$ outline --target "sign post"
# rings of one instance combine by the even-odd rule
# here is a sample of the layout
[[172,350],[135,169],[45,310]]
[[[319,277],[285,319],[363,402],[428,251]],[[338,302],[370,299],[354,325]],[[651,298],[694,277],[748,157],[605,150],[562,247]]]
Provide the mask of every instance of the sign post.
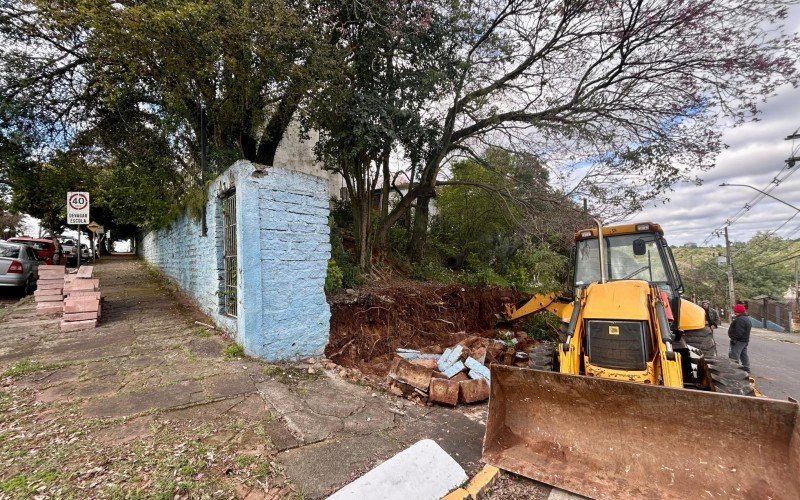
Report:
[[[101,236],[104,232],[104,227],[93,221],[86,226],[88,230],[95,234],[94,235],[91,240],[91,245],[92,259],[94,263],[97,259],[96,254],[97,254],[95,241],[100,234]],[[98,243],[99,245],[99,238]]]
[[67,192],[67,225],[77,225],[78,239],[76,248],[77,252],[77,267],[80,268],[82,253],[80,243],[80,237],[81,225],[89,224],[90,197],[88,192]]

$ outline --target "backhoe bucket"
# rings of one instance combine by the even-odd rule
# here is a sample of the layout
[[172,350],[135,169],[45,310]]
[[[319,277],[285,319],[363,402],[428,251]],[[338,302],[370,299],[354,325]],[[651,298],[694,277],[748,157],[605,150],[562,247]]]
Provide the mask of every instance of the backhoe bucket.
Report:
[[615,381],[497,365],[492,365],[489,413],[483,451],[483,461],[503,469],[591,498],[618,499],[629,498],[800,499],[800,415],[798,403]]

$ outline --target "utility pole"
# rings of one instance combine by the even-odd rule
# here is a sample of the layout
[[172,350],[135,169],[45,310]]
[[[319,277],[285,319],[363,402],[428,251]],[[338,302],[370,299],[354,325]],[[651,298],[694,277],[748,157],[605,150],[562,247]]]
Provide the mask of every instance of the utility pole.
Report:
[[732,315],[733,308],[735,304],[735,297],[733,275],[733,270],[731,258],[730,243],[728,235],[728,230],[727,225],[724,229],[724,233],[726,249],[727,272],[728,280],[729,303],[729,307],[728,312]]
[[795,259],[795,311],[800,312],[800,275],[799,270],[800,272],[799,265],[800,259]]

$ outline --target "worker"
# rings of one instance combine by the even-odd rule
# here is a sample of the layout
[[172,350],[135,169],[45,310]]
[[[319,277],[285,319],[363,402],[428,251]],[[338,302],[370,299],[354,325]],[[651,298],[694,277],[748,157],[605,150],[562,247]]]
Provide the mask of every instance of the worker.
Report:
[[730,339],[730,343],[729,358],[739,362],[748,373],[750,372],[750,365],[747,350],[752,325],[744,304],[736,304],[733,311],[735,316],[730,325],[728,331],[728,335]]
[[716,310],[712,308],[710,308],[710,304],[708,300],[703,300],[701,305],[705,312],[705,317],[706,325],[710,328],[712,333],[718,327],[719,321],[719,316]]

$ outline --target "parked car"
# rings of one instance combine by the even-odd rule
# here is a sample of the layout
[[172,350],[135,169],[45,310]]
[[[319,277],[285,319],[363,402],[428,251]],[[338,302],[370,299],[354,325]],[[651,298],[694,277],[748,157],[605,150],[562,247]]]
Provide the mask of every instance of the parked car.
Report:
[[24,294],[28,294],[35,288],[38,277],[38,267],[40,262],[33,248],[25,244],[4,241],[0,241],[0,287],[12,287],[17,289]]
[[61,238],[60,242],[63,252],[65,256],[66,263],[77,264],[77,258],[76,243],[74,239],[68,238]]
[[91,251],[87,245],[82,243],[81,246],[81,260],[83,261],[87,261],[91,259],[92,255]]
[[7,240],[9,242],[21,243],[31,246],[35,251],[39,259],[45,263],[51,265],[57,265],[62,264],[65,259],[62,253],[62,249],[60,243],[56,240],[43,238],[21,237],[14,237]]

